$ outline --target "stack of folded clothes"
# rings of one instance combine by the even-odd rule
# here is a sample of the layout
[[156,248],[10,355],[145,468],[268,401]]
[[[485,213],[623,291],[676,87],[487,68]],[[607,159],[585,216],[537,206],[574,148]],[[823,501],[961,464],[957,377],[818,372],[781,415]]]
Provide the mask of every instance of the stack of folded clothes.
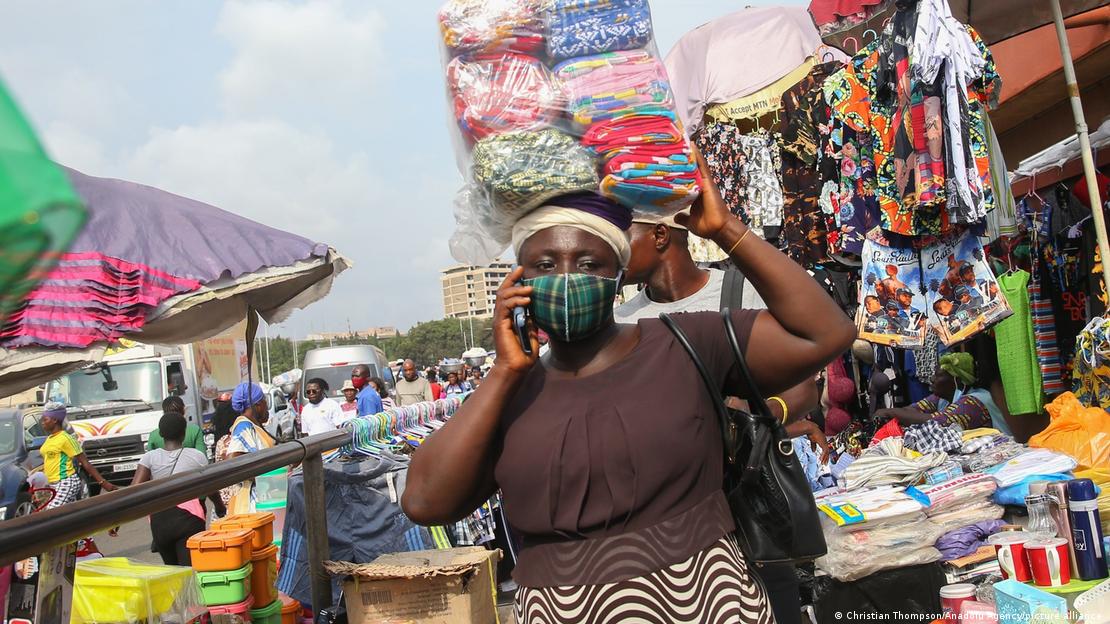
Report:
[[452,96],[455,116],[465,136],[473,140],[505,132],[539,129],[548,125],[560,116],[565,105],[561,93],[550,72],[543,63],[534,57],[517,53],[505,52],[457,57],[447,65],[447,80]]
[[647,0],[551,0],[546,15],[547,50],[550,57],[555,60],[591,55],[610,51],[642,48],[648,45],[653,36],[651,16]]
[[699,192],[699,178],[697,168],[674,113],[666,109],[654,109],[592,125],[581,141],[602,159],[601,193],[626,205],[635,206],[639,212],[673,213],[690,204]]
[[542,0],[453,0],[442,7],[438,15],[441,33],[446,47],[452,56],[470,53],[515,52],[536,56],[543,52],[544,44],[543,32],[544,24],[541,8]]
[[669,108],[674,106],[665,67],[647,50],[627,50],[571,59],[557,65],[553,70],[567,98],[568,112],[578,127],[586,128],[595,123],[662,107]]
[[1004,510],[1001,506],[992,503],[991,498],[998,486],[996,480],[989,475],[978,473],[964,475],[939,484],[918,488],[930,502],[925,511],[929,518],[929,523],[941,529],[946,533],[955,529],[985,521],[998,519],[1003,516]]
[[548,199],[570,192],[594,190],[599,185],[594,156],[573,137],[554,129],[549,128],[534,132],[519,132],[496,135],[478,141],[473,152],[475,180],[481,189],[488,194],[488,204],[495,210],[488,217],[509,227],[519,218]]

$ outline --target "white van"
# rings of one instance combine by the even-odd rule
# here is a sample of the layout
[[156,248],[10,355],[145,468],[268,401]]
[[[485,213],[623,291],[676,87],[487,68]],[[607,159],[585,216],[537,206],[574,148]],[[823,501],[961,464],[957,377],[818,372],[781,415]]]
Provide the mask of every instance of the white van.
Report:
[[368,365],[372,377],[381,377],[392,393],[395,382],[392,371],[383,351],[378,347],[371,345],[348,345],[311,349],[305,354],[301,387],[301,401],[308,402],[303,393],[308,381],[314,378],[323,379],[329,386],[328,396],[334,398],[346,380],[350,380],[352,371],[356,365],[363,364]]

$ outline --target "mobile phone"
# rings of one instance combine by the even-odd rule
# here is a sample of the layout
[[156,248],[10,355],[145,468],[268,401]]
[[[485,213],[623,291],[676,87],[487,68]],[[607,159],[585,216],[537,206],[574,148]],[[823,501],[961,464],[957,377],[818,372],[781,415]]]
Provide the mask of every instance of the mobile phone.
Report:
[[526,355],[532,355],[533,353],[527,323],[528,314],[527,308],[518,306],[513,309],[513,325],[521,344],[523,350]]

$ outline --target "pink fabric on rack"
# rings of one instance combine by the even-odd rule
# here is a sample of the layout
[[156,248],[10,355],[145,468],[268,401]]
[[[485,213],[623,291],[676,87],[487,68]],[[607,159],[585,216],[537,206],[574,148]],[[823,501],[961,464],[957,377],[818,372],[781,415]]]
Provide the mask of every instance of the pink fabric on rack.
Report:
[[818,27],[834,22],[843,17],[851,16],[864,11],[868,7],[881,4],[883,0],[810,0],[809,11]]

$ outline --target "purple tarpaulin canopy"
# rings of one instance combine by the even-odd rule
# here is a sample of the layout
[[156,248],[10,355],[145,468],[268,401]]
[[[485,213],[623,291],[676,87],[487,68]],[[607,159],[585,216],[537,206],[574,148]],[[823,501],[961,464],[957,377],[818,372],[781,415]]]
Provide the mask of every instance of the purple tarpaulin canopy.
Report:
[[70,252],[93,251],[108,256],[146,265],[174,275],[207,283],[223,277],[237,277],[267,267],[286,266],[298,261],[327,255],[328,246],[288,232],[269,227],[205,203],[142,184],[115,179],[94,177],[66,168],[70,181],[89,207],[90,219],[71,247]]

